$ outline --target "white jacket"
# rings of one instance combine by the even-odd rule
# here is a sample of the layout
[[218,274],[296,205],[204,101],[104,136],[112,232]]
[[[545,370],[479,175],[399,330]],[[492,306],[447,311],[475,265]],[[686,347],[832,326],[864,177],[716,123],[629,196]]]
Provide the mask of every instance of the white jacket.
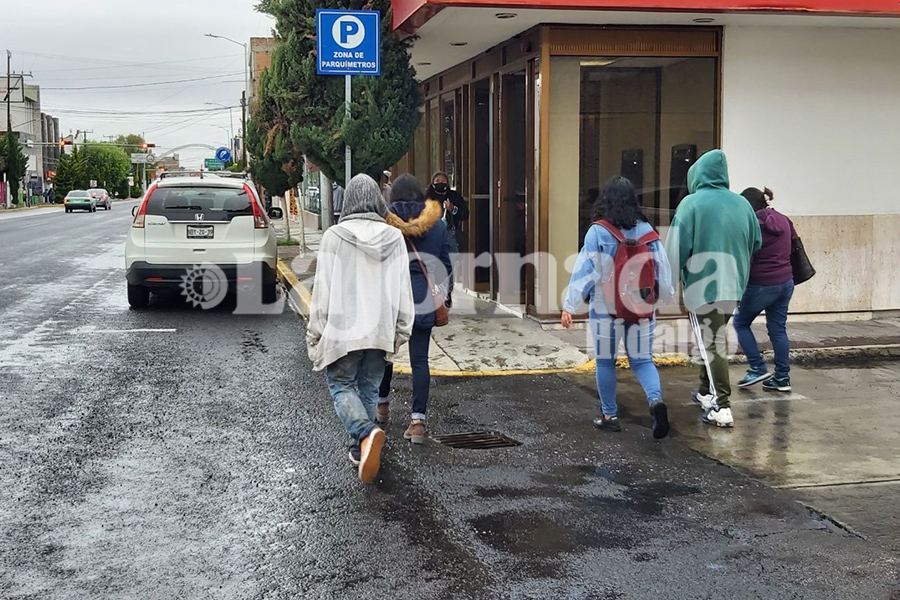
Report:
[[392,356],[409,338],[414,321],[415,311],[410,280],[408,251],[402,234],[376,213],[348,215],[324,233],[318,255],[307,334],[308,353],[315,371],[320,371],[351,352],[366,349],[380,349]]

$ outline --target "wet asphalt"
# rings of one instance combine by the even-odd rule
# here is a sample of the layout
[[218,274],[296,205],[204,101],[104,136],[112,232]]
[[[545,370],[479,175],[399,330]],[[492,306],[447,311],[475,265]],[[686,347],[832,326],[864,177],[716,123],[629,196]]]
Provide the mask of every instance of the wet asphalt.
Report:
[[483,598],[888,599],[897,591],[897,558],[890,550],[841,527],[790,497],[696,452],[680,439],[654,442],[639,412],[620,435],[601,435],[589,426],[596,400],[580,383],[556,376],[435,380],[430,414],[432,434],[495,429],[521,442],[521,447],[463,451],[432,443],[413,448],[400,437],[409,400],[409,380],[398,377],[382,477],[375,486],[362,487],[346,461],[344,440],[321,377],[311,372],[303,344],[303,323],[289,311],[271,315],[235,315],[229,306],[204,312],[169,296],[138,313],[127,309],[121,248],[130,220],[128,204],[117,204],[110,213],[50,214],[0,220],[0,589],[1,598]]

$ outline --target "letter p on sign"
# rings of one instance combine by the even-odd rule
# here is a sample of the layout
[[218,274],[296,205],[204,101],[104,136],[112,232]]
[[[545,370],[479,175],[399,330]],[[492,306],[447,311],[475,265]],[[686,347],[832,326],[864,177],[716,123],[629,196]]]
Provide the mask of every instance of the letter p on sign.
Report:
[[332,30],[332,35],[336,43],[341,47],[347,49],[353,49],[362,44],[365,38],[365,31],[362,23],[358,18],[349,15],[338,18],[334,23]]

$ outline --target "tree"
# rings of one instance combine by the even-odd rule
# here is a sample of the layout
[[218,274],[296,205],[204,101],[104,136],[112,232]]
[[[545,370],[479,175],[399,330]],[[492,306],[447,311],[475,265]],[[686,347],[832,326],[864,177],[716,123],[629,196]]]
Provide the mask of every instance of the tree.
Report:
[[250,171],[255,181],[264,187],[268,193],[277,196],[283,196],[287,190],[294,188],[301,182],[304,162],[303,152],[292,143],[289,136],[277,127],[277,108],[271,100],[270,92],[271,86],[271,77],[268,72],[262,72],[260,80],[260,99],[258,104],[251,108],[251,117],[247,123],[247,133],[245,142],[253,160],[250,165]]
[[115,145],[98,143],[93,143],[85,146],[82,151],[84,157],[88,179],[96,181],[98,187],[113,191],[118,190],[127,179],[131,169],[130,159],[123,149]]
[[67,195],[69,191],[76,189],[87,189],[89,185],[89,178],[87,174],[87,166],[83,155],[83,151],[76,146],[70,154],[61,154],[53,181],[58,199],[62,199]]
[[0,141],[0,174],[5,174],[9,183],[10,197],[14,200],[18,198],[18,194],[22,178],[27,174],[28,161],[22,150],[17,133],[3,135]]
[[[268,102],[272,103],[272,120],[262,119],[269,129],[267,134],[270,148],[278,145],[295,147],[334,181],[344,181],[344,146],[348,143],[353,151],[353,170],[378,178],[383,170],[393,165],[406,153],[420,118],[421,95],[409,59],[410,41],[398,38],[391,31],[390,0],[261,0],[257,9],[274,17],[279,45],[274,53],[272,65],[265,74],[271,74]],[[350,122],[345,119],[343,77],[321,77],[316,75],[316,51],[315,12],[317,8],[364,9],[380,10],[382,16],[381,56],[382,74],[378,77],[354,77]]]
[[126,154],[130,157],[130,154],[144,151],[142,147],[146,140],[140,134],[127,134],[125,135],[119,135],[112,143],[122,148]]

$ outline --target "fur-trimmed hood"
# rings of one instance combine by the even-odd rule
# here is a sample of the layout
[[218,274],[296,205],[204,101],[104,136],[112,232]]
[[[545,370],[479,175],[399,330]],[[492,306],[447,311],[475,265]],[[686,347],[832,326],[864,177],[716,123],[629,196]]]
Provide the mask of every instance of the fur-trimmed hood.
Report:
[[386,218],[388,224],[398,229],[407,237],[422,237],[436,225],[443,217],[444,208],[438,200],[428,199],[424,202],[404,201],[394,202],[391,206],[391,211]]

